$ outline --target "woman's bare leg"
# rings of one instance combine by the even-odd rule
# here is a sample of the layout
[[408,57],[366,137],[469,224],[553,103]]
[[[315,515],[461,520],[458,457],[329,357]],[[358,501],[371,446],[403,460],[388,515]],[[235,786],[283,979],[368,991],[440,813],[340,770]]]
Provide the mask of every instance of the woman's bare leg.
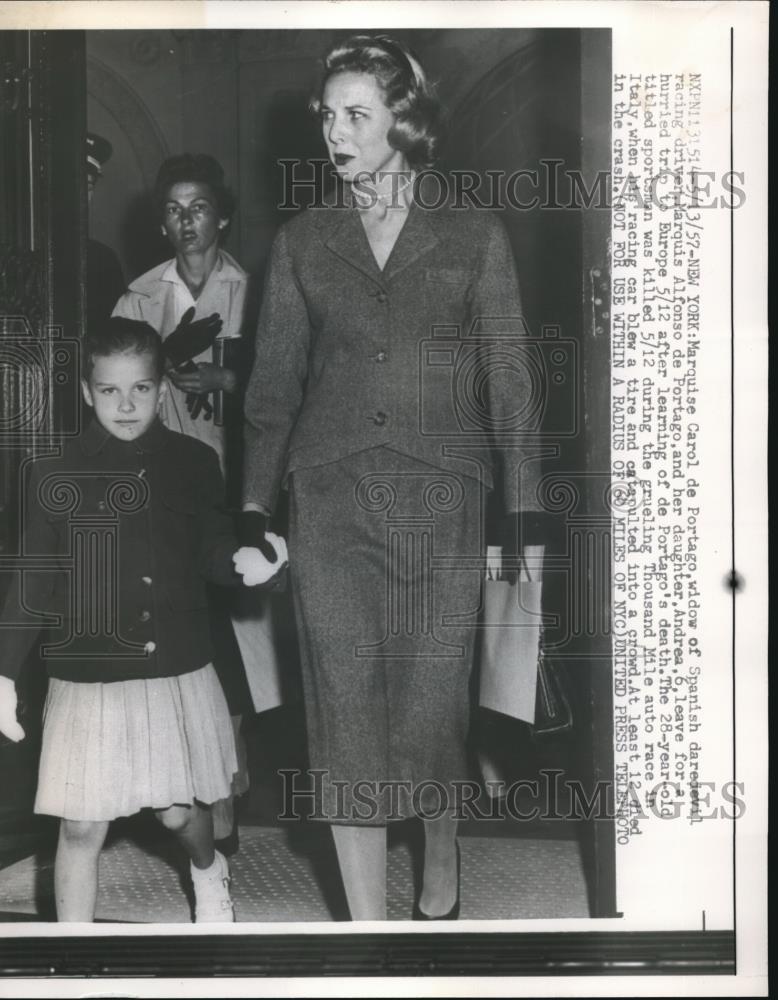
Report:
[[364,826],[333,824],[332,828],[339,865],[352,920],[386,920],[387,831],[385,826]]
[[436,820],[424,820],[425,841],[423,881],[422,891],[419,901],[419,907],[425,915],[432,917],[443,916],[451,910],[457,901],[459,889],[456,844],[457,821],[451,814],[445,814]]
[[61,921],[90,922],[94,920],[98,888],[99,858],[109,827],[109,822],[76,821],[62,819],[60,823],[58,845],[56,855],[54,876],[57,919]]

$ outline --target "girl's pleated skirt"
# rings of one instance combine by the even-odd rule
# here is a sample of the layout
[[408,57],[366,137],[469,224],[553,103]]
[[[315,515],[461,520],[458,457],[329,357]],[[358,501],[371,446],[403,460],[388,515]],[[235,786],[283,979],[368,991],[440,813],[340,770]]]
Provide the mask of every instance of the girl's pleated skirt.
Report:
[[131,815],[146,807],[163,809],[175,804],[211,803],[229,796],[237,761],[230,715],[214,668],[210,665],[179,676],[104,683],[78,683],[51,678],[45,708],[42,746],[35,812],[72,820],[103,821]]

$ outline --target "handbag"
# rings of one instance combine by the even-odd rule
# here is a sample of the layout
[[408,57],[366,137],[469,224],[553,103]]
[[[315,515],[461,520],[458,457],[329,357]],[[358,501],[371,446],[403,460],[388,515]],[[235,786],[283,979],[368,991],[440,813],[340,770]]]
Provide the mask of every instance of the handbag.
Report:
[[533,738],[565,733],[573,729],[573,714],[570,699],[566,690],[567,678],[564,666],[550,659],[546,654],[543,639],[543,632],[541,628],[538,651],[537,692],[534,721],[531,726],[531,734]]

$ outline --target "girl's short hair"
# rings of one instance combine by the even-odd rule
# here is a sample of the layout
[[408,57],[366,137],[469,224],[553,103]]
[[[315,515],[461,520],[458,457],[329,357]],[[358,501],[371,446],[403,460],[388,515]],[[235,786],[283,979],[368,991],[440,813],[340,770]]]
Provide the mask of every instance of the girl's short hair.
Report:
[[83,376],[88,380],[93,370],[96,358],[123,354],[150,355],[157,375],[160,380],[164,372],[164,362],[161,336],[147,322],[121,317],[111,317],[97,329],[87,331],[83,352]]
[[174,184],[190,182],[207,184],[213,193],[220,218],[230,221],[235,211],[236,201],[231,189],[226,184],[223,169],[216,159],[207,154],[183,153],[166,159],[160,166],[155,183],[153,197],[158,218],[164,219],[164,210],[169,190]]
[[335,45],[323,59],[323,70],[318,87],[309,103],[310,110],[316,115],[320,114],[324,87],[330,77],[341,72],[365,73],[374,76],[382,91],[385,103],[396,119],[386,138],[392,147],[404,153],[413,168],[419,169],[431,166],[437,158],[445,131],[442,108],[432,86],[418,60],[405,45],[386,36],[355,35]]

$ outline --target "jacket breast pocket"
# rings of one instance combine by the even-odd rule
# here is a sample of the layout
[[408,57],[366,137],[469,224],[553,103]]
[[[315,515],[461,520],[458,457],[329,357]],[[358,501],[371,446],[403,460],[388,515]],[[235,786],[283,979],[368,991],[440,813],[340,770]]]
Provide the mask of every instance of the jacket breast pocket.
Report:
[[430,282],[437,282],[462,286],[466,286],[471,278],[468,270],[460,268],[450,268],[430,267],[426,269],[426,279]]
[[468,270],[457,268],[430,267],[425,269],[425,297],[428,312],[431,320],[436,323],[463,323],[471,292],[471,275]]

